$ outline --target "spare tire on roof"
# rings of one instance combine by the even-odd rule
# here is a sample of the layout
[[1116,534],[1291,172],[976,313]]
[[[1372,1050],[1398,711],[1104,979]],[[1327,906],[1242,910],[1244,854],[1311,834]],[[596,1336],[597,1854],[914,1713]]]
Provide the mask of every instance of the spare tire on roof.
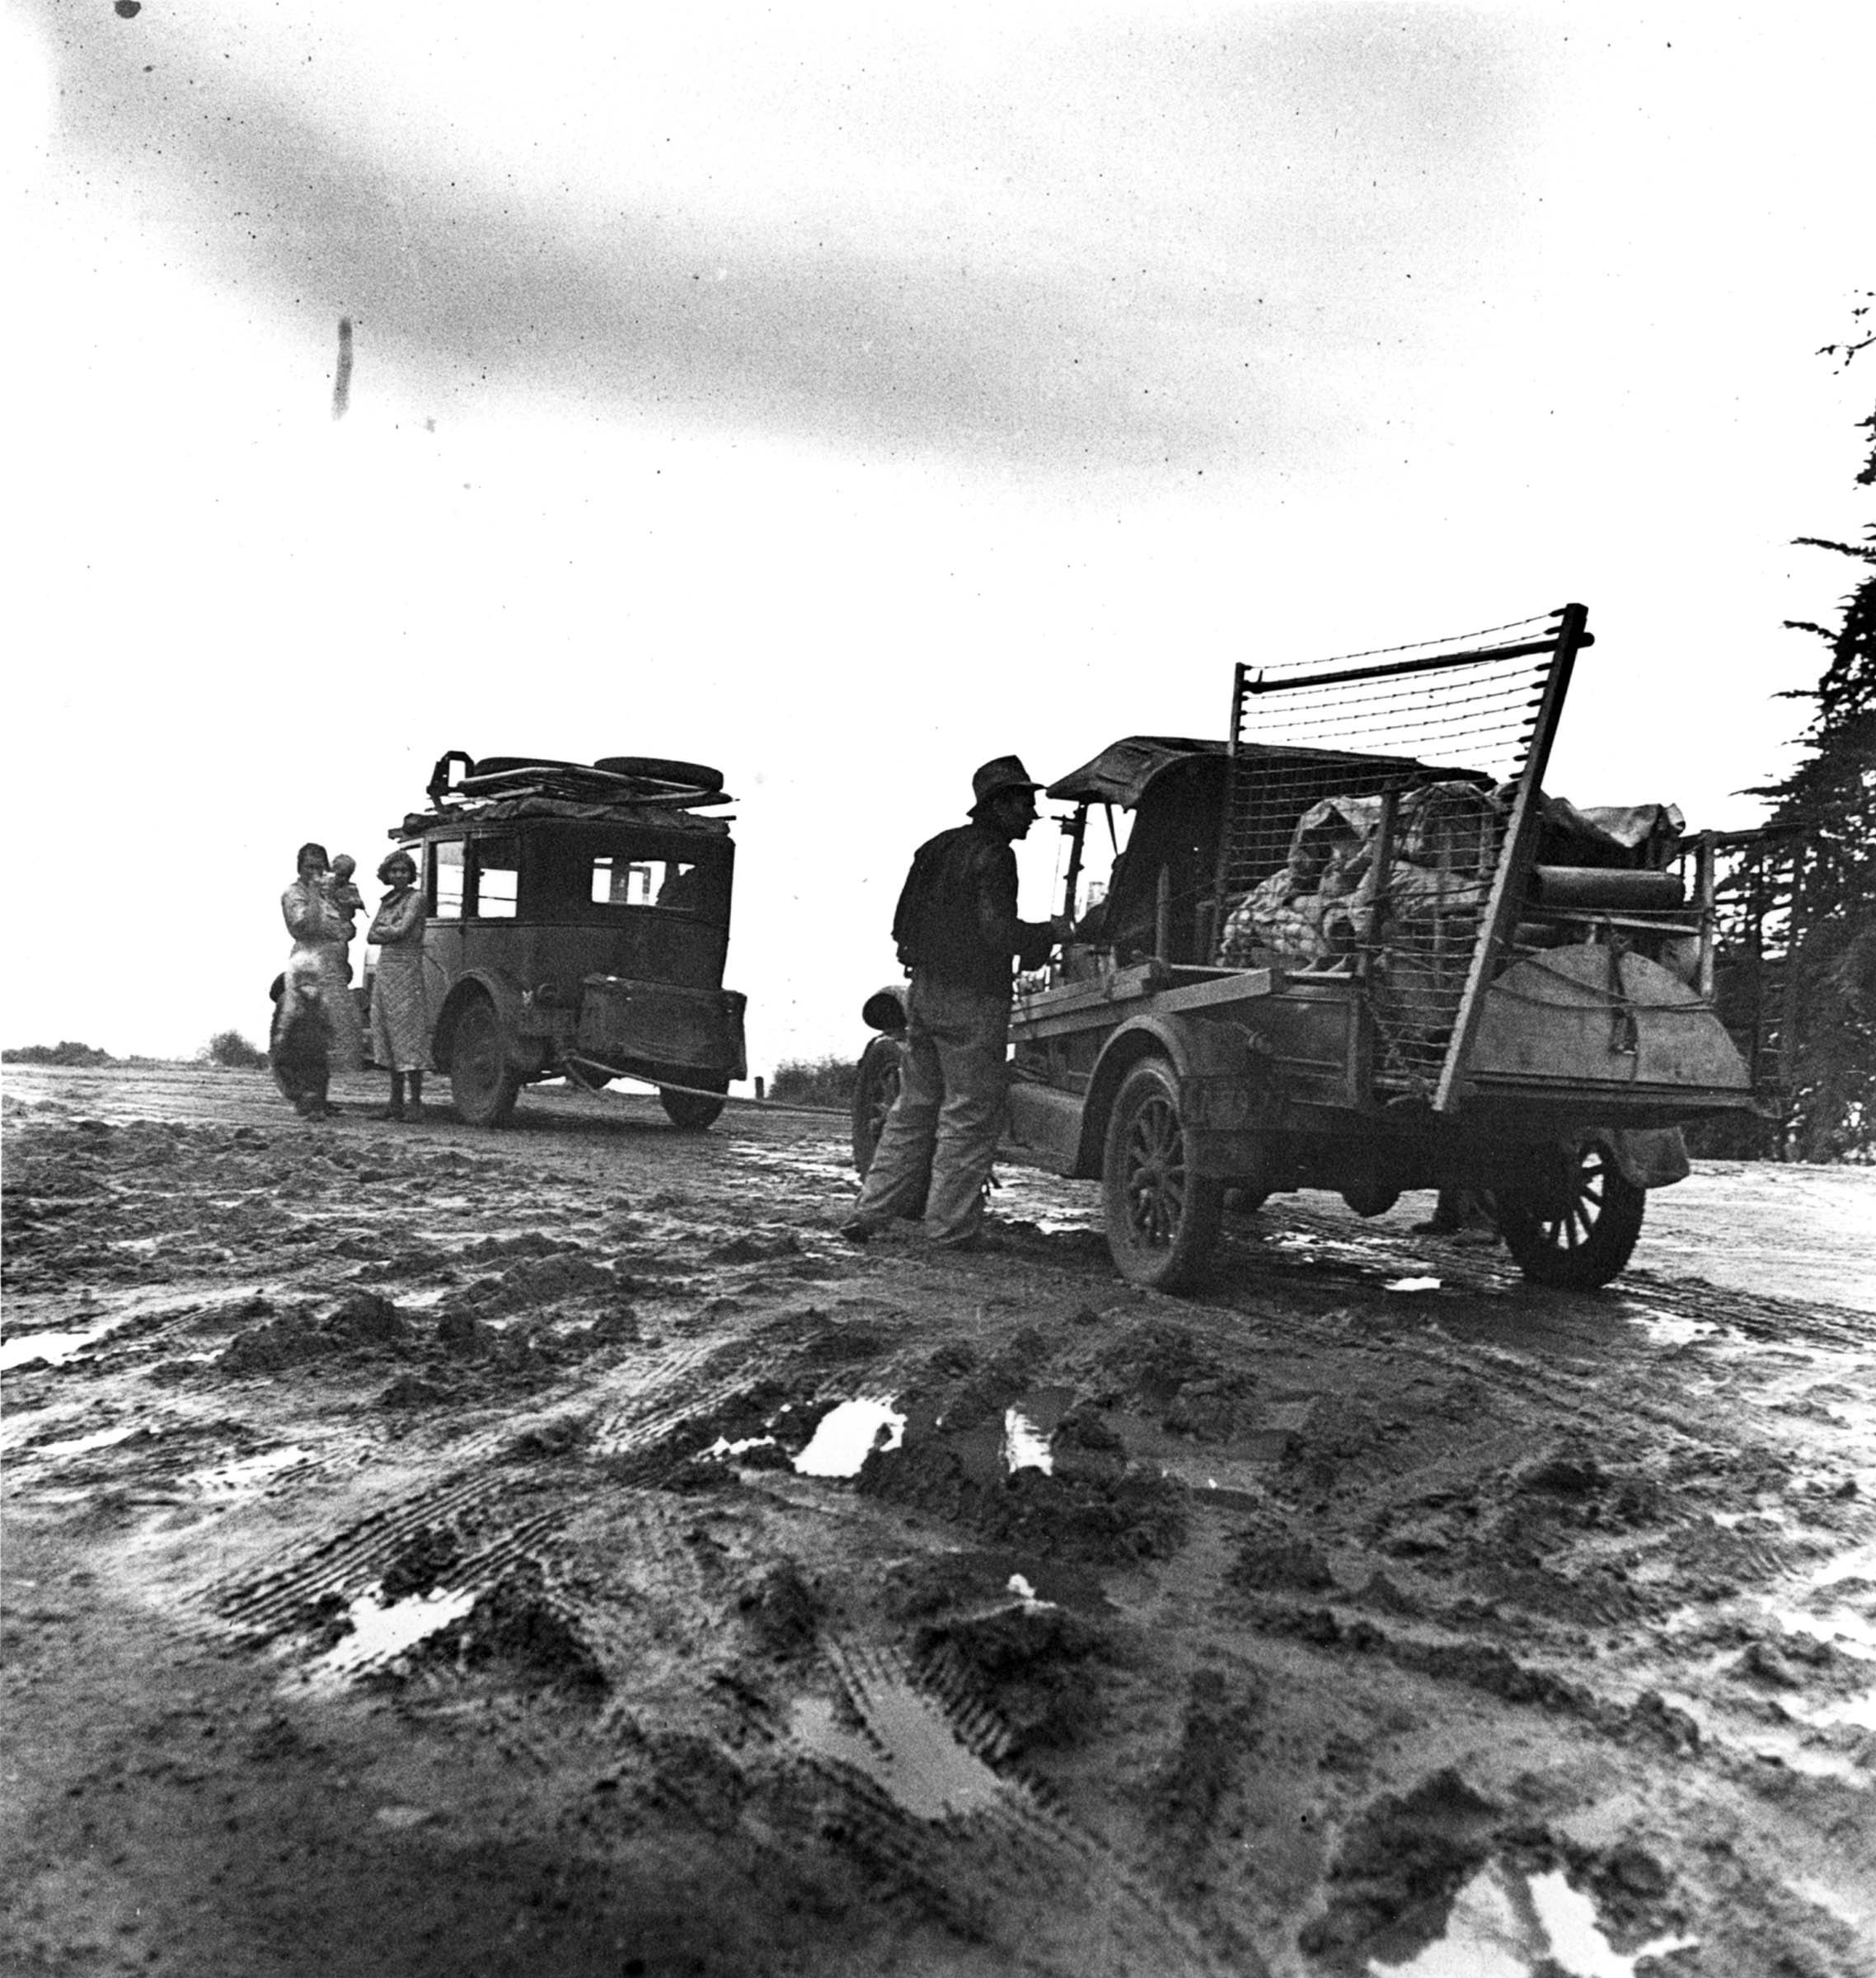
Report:
[[715,794],[723,789],[725,780],[722,771],[701,764],[681,760],[632,756],[617,756],[598,759],[593,766],[611,774],[664,782]]

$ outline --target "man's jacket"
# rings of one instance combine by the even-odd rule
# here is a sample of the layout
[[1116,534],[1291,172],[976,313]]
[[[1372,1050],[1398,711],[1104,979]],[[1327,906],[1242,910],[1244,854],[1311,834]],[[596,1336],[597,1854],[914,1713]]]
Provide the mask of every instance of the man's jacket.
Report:
[[1012,961],[1035,968],[1045,961],[1053,940],[1050,922],[1024,922],[1017,917],[1017,868],[1012,847],[999,833],[975,821],[938,835],[918,848],[898,902],[892,929],[902,964],[955,986],[1006,998],[1011,990]]

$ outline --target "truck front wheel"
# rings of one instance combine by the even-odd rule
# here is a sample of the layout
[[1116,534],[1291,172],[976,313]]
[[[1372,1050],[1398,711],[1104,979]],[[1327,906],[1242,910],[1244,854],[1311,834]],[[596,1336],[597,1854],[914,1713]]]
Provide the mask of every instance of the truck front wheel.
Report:
[[453,1099],[459,1118],[466,1124],[490,1127],[505,1123],[512,1115],[523,1080],[509,1061],[501,1022],[491,999],[478,992],[462,1010],[457,1020],[451,1047],[449,1068]]
[[1192,1172],[1190,1139],[1181,1114],[1177,1080],[1170,1066],[1159,1059],[1147,1059],[1128,1073],[1117,1096],[1105,1139],[1103,1173],[1106,1235],[1115,1266],[1129,1282],[1154,1289],[1171,1290],[1187,1286],[1202,1272],[1215,1245],[1222,1221],[1224,1184]]
[[902,1082],[901,1043],[895,1036],[880,1035],[870,1041],[858,1065],[851,1110],[851,1142],[854,1169],[863,1179],[869,1169]]
[[1646,1205],[1646,1193],[1620,1173],[1611,1144],[1599,1137],[1580,1142],[1557,1185],[1548,1190],[1500,1191],[1494,1202],[1500,1234],[1526,1277],[1559,1289],[1597,1289],[1616,1277],[1628,1263],[1639,1235]]

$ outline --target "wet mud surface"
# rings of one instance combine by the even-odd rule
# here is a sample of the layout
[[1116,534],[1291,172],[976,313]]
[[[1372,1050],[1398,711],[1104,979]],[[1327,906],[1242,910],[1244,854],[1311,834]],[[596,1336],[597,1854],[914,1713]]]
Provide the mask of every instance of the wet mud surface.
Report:
[[1489,1242],[1413,1235],[1405,1211],[1369,1226],[1311,1196],[1237,1219],[1212,1281],[1180,1300],[1132,1291],[1107,1267],[1091,1187],[1006,1169],[992,1248],[937,1260],[896,1235],[856,1252],[837,1236],[851,1193],[838,1122],[732,1112],[708,1135],[678,1133],[650,1102],[530,1096],[510,1132],[377,1123],[362,1080],[330,1123],[293,1119],[263,1077],[181,1071],[8,1071],[6,1123],[6,1895],[0,1966],[21,1973],[845,1973],[1705,1974],[1832,1978],[1876,1968],[1876,1301],[1860,1262],[1876,1178],[1719,1169],[1609,1291],[1570,1296],[1525,1287]]

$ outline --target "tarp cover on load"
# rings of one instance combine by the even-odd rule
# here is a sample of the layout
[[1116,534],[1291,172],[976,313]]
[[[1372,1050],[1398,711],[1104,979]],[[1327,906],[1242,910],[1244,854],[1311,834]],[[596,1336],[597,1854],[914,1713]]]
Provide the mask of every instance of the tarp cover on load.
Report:
[[[1375,796],[1338,795],[1322,799],[1304,813],[1292,834],[1287,865],[1228,906],[1220,959],[1227,968],[1264,965],[1273,959],[1306,963],[1352,954],[1361,943],[1373,913],[1377,877],[1372,863],[1382,802]],[[1498,840],[1508,814],[1510,793],[1460,781],[1436,781],[1404,794],[1398,802],[1395,849],[1387,879],[1386,944],[1404,952],[1437,954],[1424,965],[1463,973],[1489,895]],[[1660,869],[1672,855],[1685,820],[1672,804],[1580,809],[1566,799],[1540,797],[1540,860],[1566,865]],[[1423,985],[1431,996],[1442,985]]]

